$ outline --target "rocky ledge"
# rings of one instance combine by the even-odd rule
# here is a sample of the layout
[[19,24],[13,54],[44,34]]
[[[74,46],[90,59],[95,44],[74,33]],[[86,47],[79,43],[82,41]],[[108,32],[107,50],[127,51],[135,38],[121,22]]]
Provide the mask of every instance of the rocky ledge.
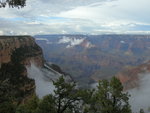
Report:
[[20,62],[21,63],[25,65],[30,65],[30,62],[34,62],[39,66],[43,66],[43,56],[41,48],[35,43],[34,38],[33,38],[30,36],[0,36],[0,66],[5,63],[8,63],[12,61],[12,56],[14,52],[17,56],[14,57],[18,58],[16,57],[20,57],[22,58]]
[[30,36],[0,36],[0,83],[2,83],[6,81],[10,89],[11,89],[7,95],[12,96],[14,97],[14,101],[18,103],[23,102],[34,94],[35,94],[35,81],[27,77],[27,72],[25,66],[30,65],[33,61],[37,66],[42,67],[44,66],[44,62],[42,50],[35,42],[34,40],[35,39]]

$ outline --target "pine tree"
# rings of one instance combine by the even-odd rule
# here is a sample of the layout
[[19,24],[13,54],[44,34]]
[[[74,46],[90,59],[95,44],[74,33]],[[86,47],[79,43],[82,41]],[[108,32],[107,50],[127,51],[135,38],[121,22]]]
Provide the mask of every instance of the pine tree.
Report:
[[26,0],[0,0],[0,8],[5,7],[8,5],[10,7],[15,8],[13,7],[21,8],[25,6],[26,4]]
[[56,105],[54,96],[50,94],[46,96],[39,102],[39,105],[37,109],[36,113],[56,113],[56,106],[54,105]]
[[16,110],[16,113],[38,113],[36,112],[39,105],[39,100],[37,96],[34,95],[24,104],[19,105]]
[[76,89],[76,84],[74,83],[68,83],[64,80],[63,76],[61,77],[55,82],[52,83],[55,85],[56,90],[54,90],[54,93],[55,101],[57,109],[57,113],[65,113],[67,111],[70,113],[77,112],[79,110],[80,100],[81,98],[79,96],[79,91],[80,90]]
[[139,113],[145,113],[143,109],[142,110],[141,108]]
[[128,100],[129,100],[129,96],[128,93],[124,93],[123,91],[123,87],[121,83],[117,78],[113,77],[110,81],[106,80],[100,80],[96,90],[92,93],[90,93],[91,91],[88,93],[86,94],[91,98],[87,99],[90,101],[85,101],[83,102],[87,103],[86,108],[84,109],[86,112],[87,113],[131,113],[131,109]]

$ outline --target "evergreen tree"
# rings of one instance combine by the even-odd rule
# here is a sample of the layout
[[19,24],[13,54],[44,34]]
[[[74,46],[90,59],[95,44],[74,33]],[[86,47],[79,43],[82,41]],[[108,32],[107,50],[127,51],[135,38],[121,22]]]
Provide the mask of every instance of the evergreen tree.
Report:
[[34,95],[35,96],[31,96],[33,97],[29,99],[25,104],[21,105],[20,104],[16,110],[16,113],[37,113],[37,110],[39,105],[39,101],[38,97]]
[[13,103],[13,96],[9,94],[12,94],[12,88],[10,84],[9,85],[9,80],[7,79],[5,80],[0,80],[0,113],[15,113],[15,109],[16,105],[14,104]]
[[139,113],[145,113],[143,109],[142,110],[141,108]]
[[36,112],[37,113],[56,113],[56,106],[54,105],[56,105],[54,96],[50,94],[46,96],[39,102],[39,104],[38,108]]
[[117,78],[113,77],[110,82],[108,80],[104,80],[100,81],[98,86],[98,90],[96,94],[96,95],[98,102],[99,108],[98,108],[101,113],[131,113],[131,111],[130,106],[128,102],[129,96],[127,93],[123,93],[123,87],[121,83]]
[[129,99],[129,95],[127,93],[123,93],[123,87],[121,83],[117,78],[113,77],[110,81],[106,80],[103,80],[99,81],[99,83],[97,87],[97,90],[94,91],[94,93],[87,93],[88,97],[91,97],[87,100],[89,100],[89,102],[85,101],[86,104],[87,102],[86,108],[83,110],[89,113],[131,113],[131,109],[128,101]]
[[[131,113],[131,109],[128,101],[129,97],[128,93],[124,93],[123,91],[123,87],[119,80],[117,78],[113,77],[110,81],[106,80],[100,80],[96,90],[80,90],[77,88],[75,83],[67,83],[62,76],[57,81],[53,82],[54,85],[56,89],[54,90],[54,94],[50,94],[46,96],[42,99],[38,99],[35,95],[24,104],[20,104],[15,110],[15,106],[12,103],[12,101],[3,101],[3,104],[0,105],[0,113]],[[0,90],[1,88],[0,94],[3,94],[2,89],[3,91],[4,86],[7,86],[7,82],[0,82]],[[144,113],[144,112],[141,108],[140,113]]]
[[7,4],[9,7],[15,8],[13,7],[21,8],[25,6],[26,4],[26,0],[0,0],[0,8],[5,7],[6,7]]
[[81,98],[79,95],[79,91],[80,90],[76,89],[76,84],[74,83],[69,83],[65,82],[64,78],[62,77],[64,76],[61,77],[55,82],[52,83],[55,85],[56,90],[54,90],[54,94],[55,100],[56,105],[57,113],[65,113],[67,110],[69,113],[78,112],[80,104],[79,105]]

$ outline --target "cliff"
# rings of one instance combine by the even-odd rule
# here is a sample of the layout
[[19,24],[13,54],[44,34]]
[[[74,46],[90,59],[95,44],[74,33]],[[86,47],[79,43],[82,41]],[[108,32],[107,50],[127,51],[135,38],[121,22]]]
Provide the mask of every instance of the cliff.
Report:
[[124,86],[124,88],[125,90],[130,89],[137,87],[138,87],[139,83],[140,75],[142,76],[143,75],[146,73],[149,73],[150,71],[150,61],[147,62],[141,65],[134,67],[129,67],[124,70],[121,72],[120,72],[116,75],[120,80]]
[[[34,62],[37,66],[42,67],[44,66],[44,61],[42,51],[42,49],[35,43],[34,38],[33,38],[30,36],[0,36],[0,83],[3,83],[3,81],[7,81],[7,85],[9,86],[11,90],[9,91],[7,95],[12,97],[14,98],[13,101],[19,103],[21,103],[35,93],[35,84],[34,80],[28,78],[27,76],[27,72],[25,66],[30,65],[31,62]],[[4,92],[0,93],[0,94],[4,94],[2,93]],[[1,96],[3,97],[5,94]]]
[[[35,43],[34,38],[33,38],[30,36],[0,36],[0,67],[3,63],[7,63],[11,62],[12,58],[12,54],[17,51],[18,53],[21,52],[20,57],[22,57],[22,61],[19,63],[26,65],[30,65],[30,62],[34,62],[39,66],[43,66],[43,60],[42,51],[40,47]],[[18,57],[19,57],[19,56],[15,56]]]
[[44,55],[47,61],[51,62],[60,66],[68,73],[70,73],[75,80],[78,81],[82,81],[79,83],[83,84],[87,84],[87,86],[92,83],[99,80],[109,78],[115,75],[126,67],[129,66],[136,66],[142,64],[146,61],[150,60],[150,35],[112,35],[114,34],[106,35],[67,35],[63,34],[65,35],[43,35],[35,36],[37,44],[39,44],[41,48],[42,47]]

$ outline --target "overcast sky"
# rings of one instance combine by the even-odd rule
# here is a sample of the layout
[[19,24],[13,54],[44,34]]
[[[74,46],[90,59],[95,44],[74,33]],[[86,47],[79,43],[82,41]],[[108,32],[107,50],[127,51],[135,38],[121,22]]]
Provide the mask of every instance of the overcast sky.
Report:
[[0,35],[20,35],[51,34],[92,34],[115,33],[150,33],[150,0],[27,0],[27,3],[25,7],[21,9],[13,8],[0,8]]

